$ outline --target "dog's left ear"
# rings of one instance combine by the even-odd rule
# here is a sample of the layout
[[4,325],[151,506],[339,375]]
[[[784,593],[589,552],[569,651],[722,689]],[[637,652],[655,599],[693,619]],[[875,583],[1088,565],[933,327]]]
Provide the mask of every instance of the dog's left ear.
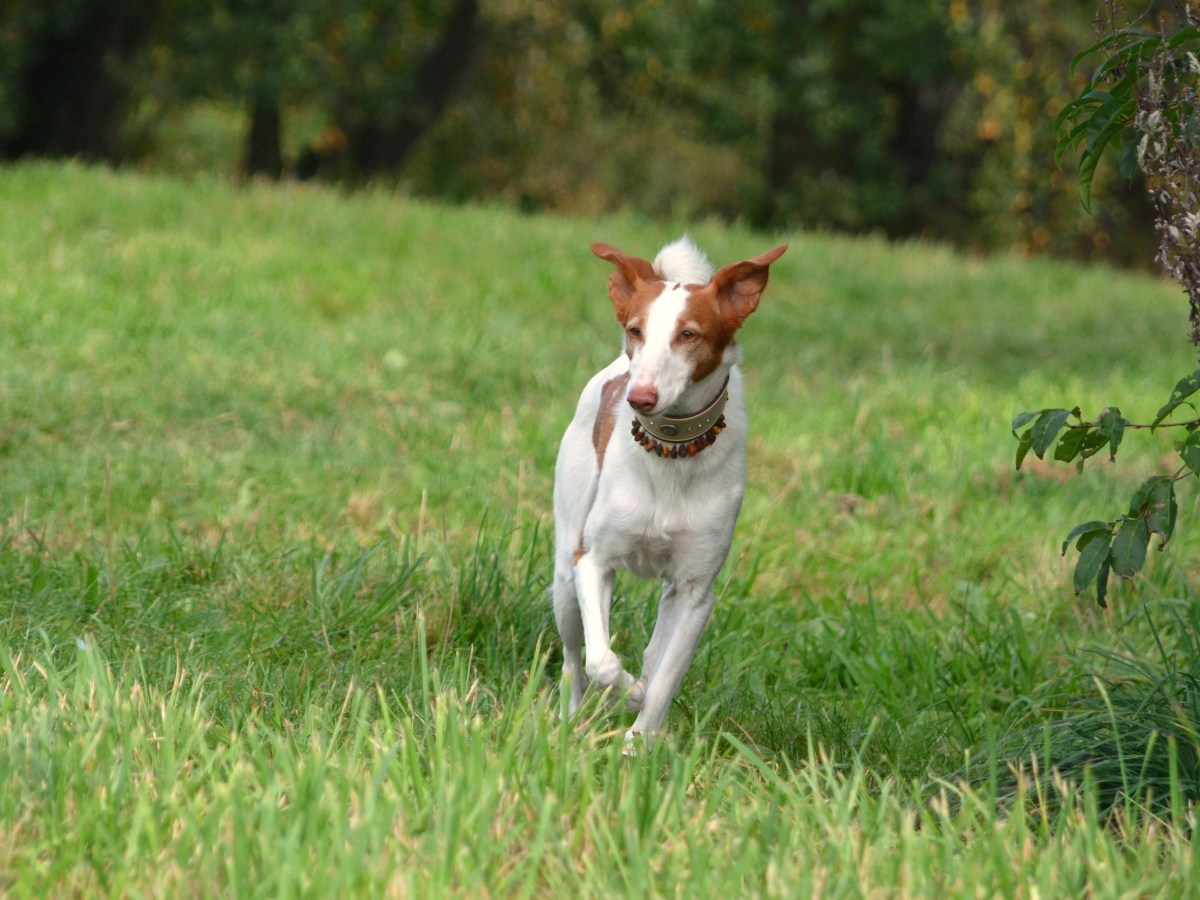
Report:
[[788,244],[782,244],[751,259],[727,265],[716,272],[710,282],[715,291],[730,330],[735,331],[740,328],[746,318],[757,308],[760,297],[768,282],[769,265],[781,256],[787,248]]
[[597,257],[614,263],[617,268],[608,278],[608,292],[618,319],[623,324],[628,317],[628,307],[633,294],[642,284],[661,279],[654,271],[650,262],[627,254],[610,245],[603,243],[593,243],[590,248]]

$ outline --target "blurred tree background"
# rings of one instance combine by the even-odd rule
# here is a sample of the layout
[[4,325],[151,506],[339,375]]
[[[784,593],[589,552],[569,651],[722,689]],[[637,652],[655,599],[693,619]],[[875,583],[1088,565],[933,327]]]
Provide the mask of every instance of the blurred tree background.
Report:
[[1096,40],[1096,0],[649,0],[627,6],[597,0],[0,0],[0,158],[67,156],[181,172],[208,170],[268,177],[317,178],[350,185],[381,180],[415,193],[455,200],[499,199],[525,208],[588,214],[631,208],[659,218],[722,217],[778,228],[820,228],[947,240],[972,249],[1013,249],[1150,265],[1153,257],[1151,218],[1140,183],[1121,183],[1110,166],[1097,177],[1095,217],[1081,210],[1073,179],[1054,166],[1053,118],[1089,74],[1067,75],[1072,55]]

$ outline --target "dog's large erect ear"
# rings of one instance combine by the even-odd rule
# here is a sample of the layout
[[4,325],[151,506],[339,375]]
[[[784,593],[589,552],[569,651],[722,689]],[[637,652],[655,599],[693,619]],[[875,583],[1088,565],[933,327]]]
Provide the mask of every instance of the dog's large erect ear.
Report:
[[590,248],[597,257],[614,263],[616,270],[608,278],[608,292],[619,320],[624,321],[631,298],[640,285],[661,279],[654,271],[651,263],[643,259],[626,254],[614,247],[604,243],[593,243]]
[[751,259],[733,263],[723,267],[715,273],[710,283],[715,290],[725,316],[727,326],[732,330],[737,330],[748,316],[757,308],[760,297],[768,282],[769,265],[781,256],[787,248],[787,244],[782,244]]

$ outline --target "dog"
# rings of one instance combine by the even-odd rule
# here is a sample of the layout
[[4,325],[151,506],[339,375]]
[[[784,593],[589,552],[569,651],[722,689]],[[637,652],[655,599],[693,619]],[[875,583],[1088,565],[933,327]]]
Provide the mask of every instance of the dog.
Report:
[[[624,352],[588,382],[562,440],[556,462],[554,494],[555,544],[553,608],[563,647],[562,674],[572,716],[579,708],[589,683],[638,714],[625,736],[627,750],[639,738],[654,743],[716,603],[713,583],[727,555],[743,497],[746,475],[746,423],[737,332],[756,307],[768,281],[769,267],[788,248],[785,243],[751,259],[724,266],[714,273],[705,256],[686,236],[664,247],[652,263],[602,243],[591,244],[592,253],[615,266],[608,279],[608,294],[624,334]],[[616,570],[663,581],[656,620],[638,679],[629,673],[611,647],[609,620]]]

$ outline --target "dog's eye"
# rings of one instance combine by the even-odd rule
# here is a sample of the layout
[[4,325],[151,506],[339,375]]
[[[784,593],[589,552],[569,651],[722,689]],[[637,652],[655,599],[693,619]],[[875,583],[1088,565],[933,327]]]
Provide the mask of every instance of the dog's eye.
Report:
[[627,330],[628,335],[633,338],[640,338],[642,334],[640,327],[634,326],[630,326]]
[[691,340],[697,336],[695,332],[685,329],[680,333],[680,337],[684,340]]

